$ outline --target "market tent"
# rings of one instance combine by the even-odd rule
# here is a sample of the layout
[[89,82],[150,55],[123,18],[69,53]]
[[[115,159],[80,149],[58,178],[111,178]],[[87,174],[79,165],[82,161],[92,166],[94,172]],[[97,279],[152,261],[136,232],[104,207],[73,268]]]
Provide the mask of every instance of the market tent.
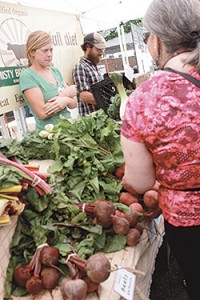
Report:
[[83,1],[79,0],[58,0],[54,1],[44,0],[5,0],[2,2],[8,2],[21,5],[43,8],[70,13],[77,15],[80,20],[82,27],[83,33],[86,34],[95,31],[110,29],[110,28],[117,27],[121,22],[135,19],[143,17],[146,10],[152,0],[94,0],[96,1],[86,0]]

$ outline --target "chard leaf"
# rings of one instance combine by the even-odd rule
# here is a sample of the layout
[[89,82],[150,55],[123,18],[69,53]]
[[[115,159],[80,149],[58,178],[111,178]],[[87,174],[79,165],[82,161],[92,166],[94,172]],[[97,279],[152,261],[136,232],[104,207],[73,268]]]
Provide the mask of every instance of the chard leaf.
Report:
[[[55,243],[54,247],[55,246],[59,251],[60,253],[63,257],[67,257],[65,256],[69,254],[73,251],[73,247],[70,244],[66,243]],[[66,258],[65,260],[61,260],[61,261],[64,265],[66,262]]]
[[113,236],[109,236],[107,237],[106,246],[104,248],[104,252],[108,253],[112,252],[119,251],[125,248],[126,244],[126,236],[124,235],[115,235]]
[[95,178],[90,179],[89,183],[94,191],[97,193],[99,192],[99,183],[98,176],[93,177]]
[[102,232],[102,234],[98,236],[96,236],[96,238],[94,240],[95,250],[98,251],[103,250],[105,246],[106,242],[106,233],[103,229]]
[[99,235],[103,235],[101,234],[103,233],[102,226],[98,225],[92,226],[94,225],[89,225],[85,226],[81,225],[80,227],[86,231]]
[[62,162],[60,160],[56,160],[52,165],[48,167],[48,172],[53,173],[60,172],[62,170],[63,166]]
[[82,223],[86,222],[87,218],[87,217],[86,213],[82,212],[80,212],[80,213],[71,219],[71,224],[74,225],[78,225]]

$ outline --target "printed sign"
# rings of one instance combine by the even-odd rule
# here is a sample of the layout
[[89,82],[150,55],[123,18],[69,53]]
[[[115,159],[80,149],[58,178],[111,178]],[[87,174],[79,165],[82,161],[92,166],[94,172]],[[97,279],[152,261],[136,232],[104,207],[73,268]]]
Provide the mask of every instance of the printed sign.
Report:
[[134,300],[134,293],[135,287],[136,275],[131,272],[130,272],[123,268],[119,268],[119,269],[117,272],[115,281],[114,290],[125,299],[128,300]]
[[72,83],[72,70],[75,64],[82,55],[81,45],[83,41],[83,35],[80,23],[77,16],[65,13],[43,9],[40,9],[18,5],[11,4],[0,1],[0,115],[18,108],[25,104],[21,95],[19,85],[19,77],[22,71],[27,67],[26,48],[26,41],[29,34],[36,30],[43,30],[51,34],[53,41],[54,48],[53,53],[53,63],[63,74],[66,81],[70,84]]

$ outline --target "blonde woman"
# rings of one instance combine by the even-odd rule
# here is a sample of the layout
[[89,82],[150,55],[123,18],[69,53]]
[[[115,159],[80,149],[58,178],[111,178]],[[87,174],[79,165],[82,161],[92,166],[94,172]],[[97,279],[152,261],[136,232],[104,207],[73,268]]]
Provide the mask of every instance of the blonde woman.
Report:
[[36,121],[36,130],[42,130],[47,123],[55,124],[60,117],[67,119],[70,118],[70,113],[68,109],[72,109],[77,107],[77,103],[76,96],[77,94],[75,85],[68,86],[64,80],[63,76],[57,68],[52,67],[53,51],[53,45],[51,36],[47,33],[43,31],[35,31],[30,34],[27,40],[26,46],[26,50],[28,61],[28,68],[21,73],[20,80],[20,88],[26,103],[30,109]]

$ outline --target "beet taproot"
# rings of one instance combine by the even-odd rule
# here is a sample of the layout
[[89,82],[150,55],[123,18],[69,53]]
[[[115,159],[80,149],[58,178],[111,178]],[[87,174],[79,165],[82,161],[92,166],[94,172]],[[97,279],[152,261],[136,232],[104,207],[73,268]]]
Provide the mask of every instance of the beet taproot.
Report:
[[158,204],[158,193],[157,191],[152,189],[153,190],[149,190],[144,193],[143,198],[144,203],[147,208],[155,208]]
[[42,269],[41,274],[41,280],[43,285],[45,289],[52,290],[57,286],[59,280],[59,276],[58,271],[54,268],[50,267],[46,267]]
[[57,264],[59,259],[59,253],[58,249],[53,246],[44,246],[41,251],[40,254],[40,260],[43,265],[48,266],[52,266]]
[[137,213],[130,208],[125,212],[124,213],[124,218],[125,218],[129,221],[130,225],[130,227],[135,227],[139,221],[139,217]]
[[26,289],[30,294],[35,295],[42,291],[43,287],[43,286],[42,282],[40,278],[36,276],[32,276],[31,278],[27,280],[26,285]]
[[25,287],[27,280],[31,278],[32,276],[30,268],[26,265],[21,265],[17,266],[14,270],[14,274],[13,272],[14,279],[18,286],[23,287]]
[[62,281],[60,286],[62,295],[64,299],[75,300],[85,300],[87,295],[87,286],[86,282],[82,279],[74,279],[64,278]]
[[85,266],[85,270],[87,275],[92,281],[96,283],[100,283],[104,281],[109,277],[111,269],[111,265],[109,261],[106,256],[102,253],[98,253],[91,255],[87,260]]
[[127,234],[126,236],[127,240],[127,245],[130,246],[135,246],[139,243],[140,237],[141,236],[139,231],[135,228],[131,228]]
[[111,226],[112,222],[112,215],[116,214],[115,213],[115,208],[114,204],[110,201],[109,201],[102,199],[97,199],[94,201],[95,205],[94,212],[96,220],[96,223],[100,225],[104,228],[107,228]]
[[119,200],[119,202],[125,204],[123,205],[131,206],[129,205],[133,203],[137,203],[139,202],[137,197],[128,192],[124,192],[122,193],[121,194]]
[[127,219],[123,217],[113,216],[112,218],[113,230],[115,234],[126,235],[128,232],[130,228],[130,223]]

